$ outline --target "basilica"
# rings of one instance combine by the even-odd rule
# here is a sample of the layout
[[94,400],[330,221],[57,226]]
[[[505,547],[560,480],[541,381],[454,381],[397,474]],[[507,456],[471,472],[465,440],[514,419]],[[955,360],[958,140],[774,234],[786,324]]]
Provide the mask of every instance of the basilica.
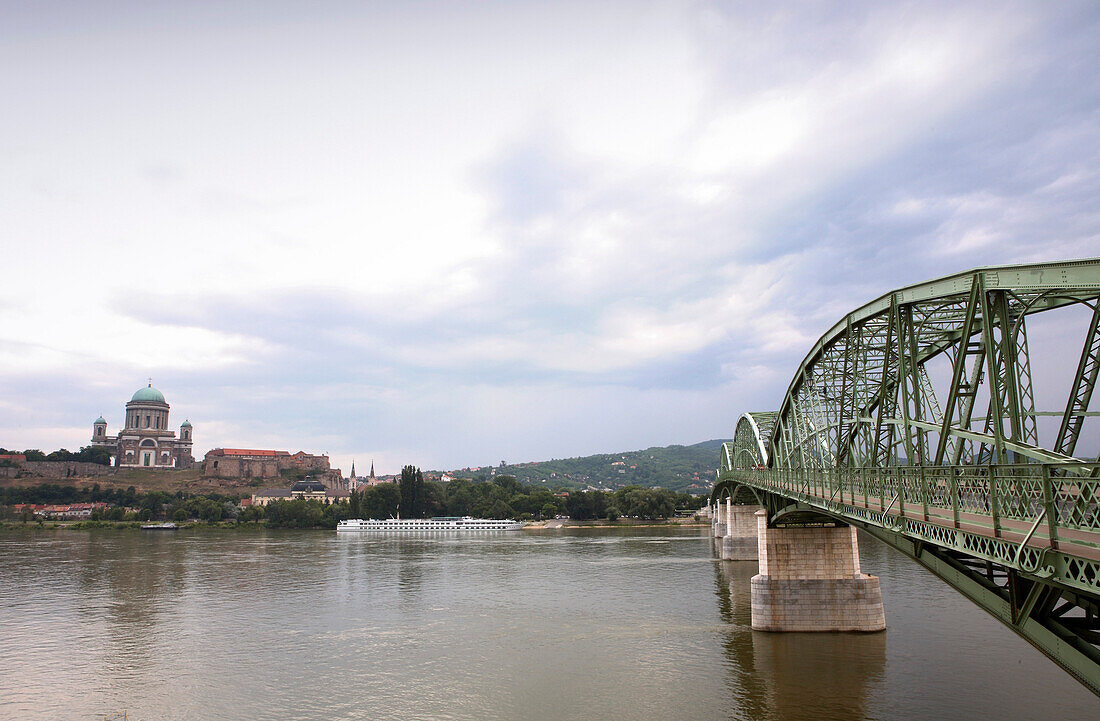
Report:
[[109,448],[112,458],[112,464],[119,467],[188,468],[195,462],[192,456],[192,424],[186,420],[181,425],[178,440],[174,431],[168,429],[169,405],[160,391],[152,387],[150,382],[147,387],[139,389],[125,407],[125,427],[116,435],[107,436],[107,422],[101,415],[93,424],[92,445]]

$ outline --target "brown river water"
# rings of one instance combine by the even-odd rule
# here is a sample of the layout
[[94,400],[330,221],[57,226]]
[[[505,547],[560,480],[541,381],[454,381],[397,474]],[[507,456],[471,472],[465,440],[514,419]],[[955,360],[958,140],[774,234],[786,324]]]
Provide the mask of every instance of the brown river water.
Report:
[[748,583],[756,563],[718,561],[706,528],[561,529],[557,530],[407,537],[350,536],[329,531],[17,531],[0,533],[0,719],[99,719],[125,711],[129,721],[176,719],[479,719],[554,721],[558,719],[1100,719],[1100,701],[1020,638],[901,554],[861,536],[862,569],[880,576],[889,630],[878,634],[767,634],[750,629]]

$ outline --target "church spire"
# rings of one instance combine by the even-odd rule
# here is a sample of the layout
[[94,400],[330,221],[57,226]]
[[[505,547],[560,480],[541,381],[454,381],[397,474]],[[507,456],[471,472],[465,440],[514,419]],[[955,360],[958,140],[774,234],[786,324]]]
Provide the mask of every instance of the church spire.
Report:
[[372,459],[371,463],[370,476],[368,476],[372,479],[376,478],[375,477],[374,464]]
[[354,479],[356,474],[355,473],[355,462],[353,458],[353,462],[351,468],[351,472],[350,477]]

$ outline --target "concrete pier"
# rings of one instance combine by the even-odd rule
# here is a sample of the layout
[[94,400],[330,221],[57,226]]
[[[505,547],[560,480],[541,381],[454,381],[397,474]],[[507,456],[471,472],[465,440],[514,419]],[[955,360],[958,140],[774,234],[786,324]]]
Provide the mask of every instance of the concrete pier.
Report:
[[726,525],[725,512],[723,502],[720,500],[716,502],[712,524],[713,534],[715,538],[721,538],[725,536],[726,532]]
[[766,631],[880,631],[886,628],[879,578],[861,573],[855,527],[812,527],[768,528],[766,511],[760,510],[755,515],[758,536],[759,572],[750,582],[752,629]]
[[727,497],[726,518],[726,533],[721,540],[720,551],[720,559],[725,560],[758,560],[758,523],[755,513],[762,509],[755,505],[738,505],[730,503]]

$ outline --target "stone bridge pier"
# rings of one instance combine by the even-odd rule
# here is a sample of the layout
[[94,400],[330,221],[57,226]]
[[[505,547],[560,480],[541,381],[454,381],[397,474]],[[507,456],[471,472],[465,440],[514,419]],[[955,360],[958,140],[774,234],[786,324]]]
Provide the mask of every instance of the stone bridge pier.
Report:
[[725,500],[725,532],[719,543],[719,556],[721,560],[758,560],[758,533],[756,513],[761,507],[754,505],[733,504],[728,495]]
[[885,617],[878,577],[861,573],[856,530],[853,526],[829,527],[793,527],[767,528],[767,512],[760,510],[754,514],[757,524],[759,573],[751,579],[750,588],[752,629],[764,631],[851,631],[872,632],[885,630]]
[[721,538],[725,536],[726,532],[726,523],[725,510],[722,502],[720,500],[715,503],[712,518],[712,531],[715,538]]

